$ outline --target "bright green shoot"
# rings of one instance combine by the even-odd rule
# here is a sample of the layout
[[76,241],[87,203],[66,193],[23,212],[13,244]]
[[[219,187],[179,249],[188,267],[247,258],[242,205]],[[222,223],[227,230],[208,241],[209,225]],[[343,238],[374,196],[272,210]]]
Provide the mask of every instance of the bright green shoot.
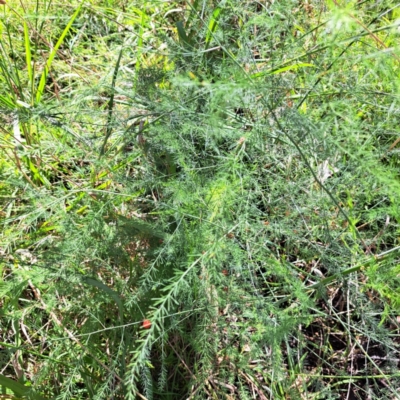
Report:
[[[36,93],[36,103],[39,103],[42,97],[45,88],[47,76],[48,74],[55,56],[59,48],[62,44],[72,25],[76,18],[79,14],[83,4],[83,1],[78,7],[70,19],[68,23],[50,54],[48,58],[43,72],[42,73],[38,87]],[[30,54],[30,49],[27,45],[26,51]],[[31,73],[30,77],[33,77],[33,73]],[[27,58],[28,61],[28,55]],[[30,55],[29,58],[30,60]]]

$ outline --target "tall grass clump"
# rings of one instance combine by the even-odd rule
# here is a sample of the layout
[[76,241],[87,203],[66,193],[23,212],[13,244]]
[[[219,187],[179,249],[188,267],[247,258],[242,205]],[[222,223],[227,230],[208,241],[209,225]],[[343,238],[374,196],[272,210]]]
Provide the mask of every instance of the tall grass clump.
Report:
[[0,43],[1,160],[0,313],[1,393],[15,398],[96,399],[259,399],[391,399],[399,396],[399,199],[397,110],[398,106],[398,6],[393,2],[301,2],[290,0],[263,3],[235,1],[131,2],[95,0],[91,2],[8,4],[3,7]]

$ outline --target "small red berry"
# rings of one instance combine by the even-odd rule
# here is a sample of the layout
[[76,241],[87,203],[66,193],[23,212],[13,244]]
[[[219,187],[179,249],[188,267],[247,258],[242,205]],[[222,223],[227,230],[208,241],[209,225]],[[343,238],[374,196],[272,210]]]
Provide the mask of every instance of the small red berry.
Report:
[[143,319],[142,327],[145,329],[150,329],[152,324],[151,325],[151,321],[147,319],[145,319],[144,321]]

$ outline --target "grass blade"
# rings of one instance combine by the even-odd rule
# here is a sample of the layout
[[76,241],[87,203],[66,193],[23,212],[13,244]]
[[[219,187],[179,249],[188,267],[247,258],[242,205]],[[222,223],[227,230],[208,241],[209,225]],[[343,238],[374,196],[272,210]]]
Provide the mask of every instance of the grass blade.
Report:
[[32,97],[31,101],[33,102],[33,89],[34,79],[32,65],[31,59],[32,61],[31,52],[30,41],[28,27],[25,21],[24,22],[24,38],[25,48],[26,62],[30,88],[31,86],[31,93]]
[[205,45],[206,49],[208,48],[212,38],[218,26],[218,21],[220,14],[222,10],[221,8],[216,8],[213,12],[208,28],[208,30],[206,36]]
[[45,87],[47,76],[54,58],[59,48],[63,42],[70,29],[72,25],[79,13],[82,7],[83,2],[82,1],[70,19],[68,23],[50,54],[47,60],[44,71],[42,73],[37,91],[36,96],[36,103],[39,103],[41,99]]

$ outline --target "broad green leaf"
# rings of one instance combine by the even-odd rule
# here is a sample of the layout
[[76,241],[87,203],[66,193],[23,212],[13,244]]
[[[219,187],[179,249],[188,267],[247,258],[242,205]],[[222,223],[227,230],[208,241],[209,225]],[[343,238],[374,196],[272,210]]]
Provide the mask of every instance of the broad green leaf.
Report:
[[180,41],[185,45],[192,46],[190,40],[187,35],[182,21],[177,21],[176,24],[177,29]]
[[29,395],[29,398],[36,400],[45,400],[45,398],[40,395],[33,392],[32,392],[31,388],[28,387],[18,382],[6,377],[5,376],[0,374],[0,387],[11,390],[14,394],[20,397]]

